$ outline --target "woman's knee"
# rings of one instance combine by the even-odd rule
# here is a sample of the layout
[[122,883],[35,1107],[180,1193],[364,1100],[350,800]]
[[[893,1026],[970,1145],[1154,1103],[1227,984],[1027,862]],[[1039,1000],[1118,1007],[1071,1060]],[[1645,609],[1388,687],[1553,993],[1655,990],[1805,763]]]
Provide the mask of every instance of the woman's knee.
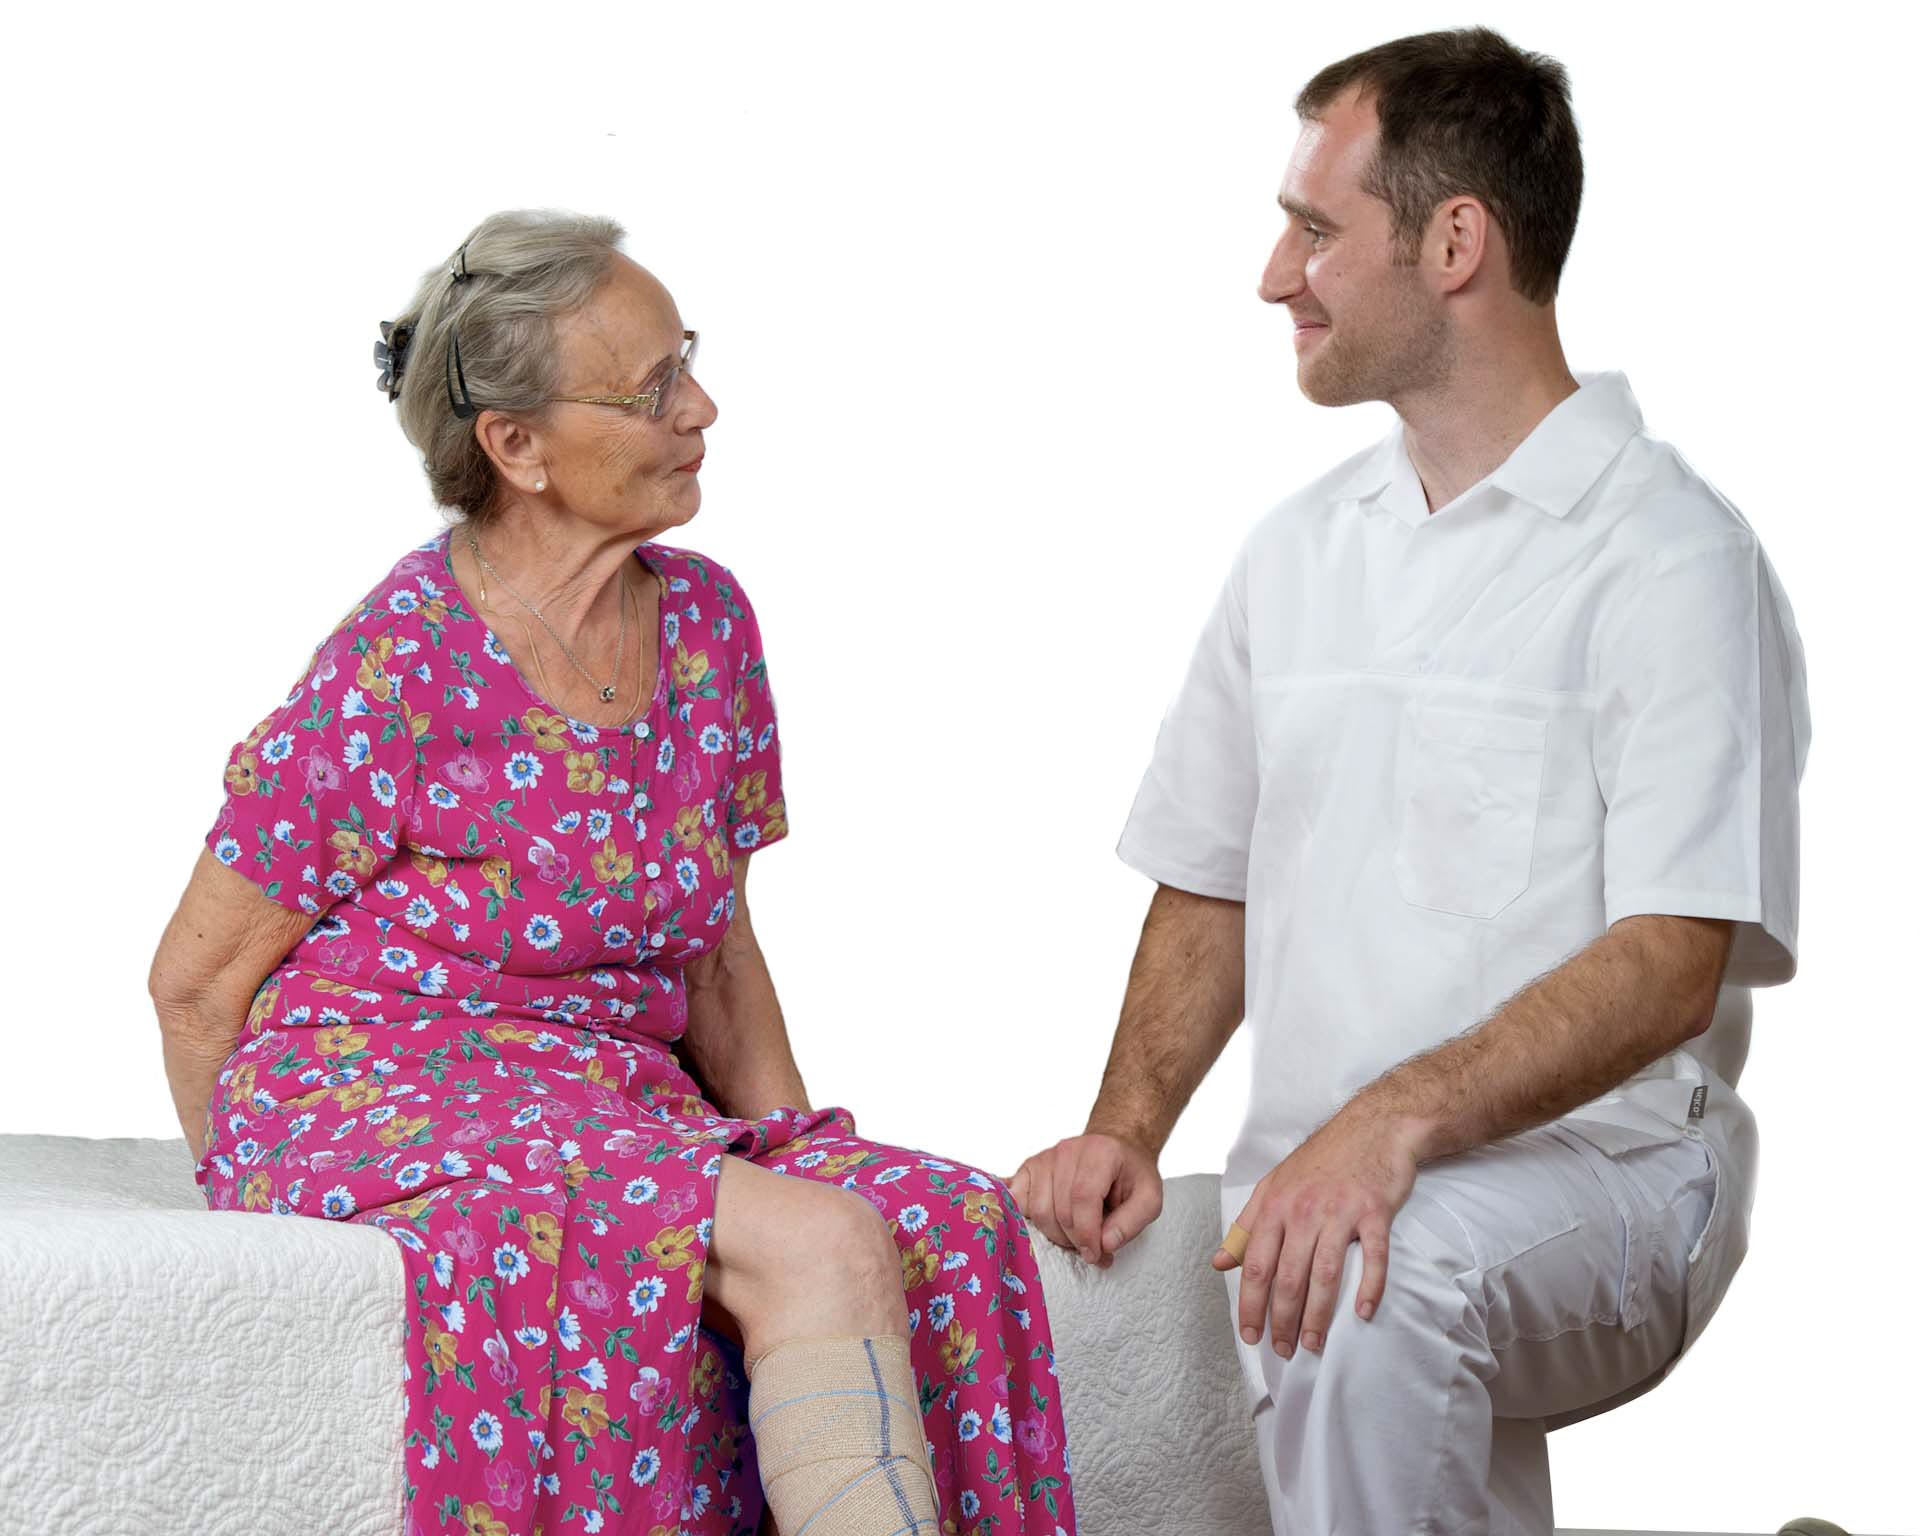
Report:
[[708,1260],[708,1287],[719,1291],[721,1303],[747,1325],[750,1314],[807,1306],[849,1328],[878,1326],[897,1312],[904,1332],[904,1304],[899,1253],[884,1218],[866,1199],[852,1191],[766,1170],[730,1154],[724,1163]]

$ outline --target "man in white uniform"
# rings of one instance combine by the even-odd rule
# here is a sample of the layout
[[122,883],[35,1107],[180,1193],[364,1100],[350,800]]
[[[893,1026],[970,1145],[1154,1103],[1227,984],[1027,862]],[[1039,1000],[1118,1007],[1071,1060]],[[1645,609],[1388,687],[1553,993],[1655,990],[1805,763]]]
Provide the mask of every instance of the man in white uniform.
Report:
[[1799,786],[1810,738],[1802,648],[1785,594],[1749,523],[1668,444],[1649,434],[1623,373],[1568,371],[1552,304],[1577,217],[1582,161],[1562,68],[1481,28],[1401,39],[1324,69],[1295,102],[1303,127],[1280,191],[1288,218],[1259,290],[1292,313],[1301,389],[1320,405],[1385,399],[1399,418],[1386,438],[1290,495],[1247,536],[1203,630],[1118,847],[1123,859],[1158,882],[1088,1131],[1027,1159],[1011,1183],[1024,1211],[1049,1237],[1100,1265],[1160,1212],[1158,1155],[1182,1107],[1244,1015],[1253,1031],[1253,1084],[1222,1182],[1223,1269],[1277,1534],[1552,1531],[1545,1433],[1644,1393],[1697,1339],[1744,1255],[1757,1161],[1753,1117],[1734,1091],[1750,1039],[1750,987],[1785,983],[1796,970]]

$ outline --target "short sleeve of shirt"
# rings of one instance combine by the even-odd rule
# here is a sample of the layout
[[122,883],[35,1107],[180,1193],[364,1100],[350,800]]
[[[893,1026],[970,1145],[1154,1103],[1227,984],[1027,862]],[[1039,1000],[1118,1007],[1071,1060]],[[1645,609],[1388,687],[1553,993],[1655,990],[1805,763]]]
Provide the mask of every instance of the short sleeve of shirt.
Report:
[[404,675],[392,635],[345,624],[317,646],[286,699],[231,748],[224,773],[224,799],[205,843],[223,864],[242,873],[282,907],[317,914],[372,883],[397,854],[416,779],[415,725],[400,696]]
[[781,772],[781,742],[763,645],[755,612],[737,578],[723,568],[718,595],[731,621],[730,656],[734,664],[731,711],[734,741],[734,764],[726,811],[728,841],[735,853],[750,853],[786,837],[788,829]]
[[1594,766],[1605,809],[1603,840],[1605,922],[1643,913],[1726,918],[1736,925],[1724,984],[1762,986],[1787,982],[1796,972],[1799,881],[1798,789],[1810,740],[1804,658],[1791,607],[1752,531],[1736,528],[1699,536],[1658,552],[1635,575],[1624,609],[1605,628],[1599,651],[1600,685],[1594,728]]
[[1200,633],[1181,686],[1163,718],[1151,758],[1116,850],[1123,861],[1158,882],[1200,895],[1244,901],[1247,893],[1248,850],[1257,806],[1258,784],[1251,701],[1247,606],[1248,550],[1243,545]]

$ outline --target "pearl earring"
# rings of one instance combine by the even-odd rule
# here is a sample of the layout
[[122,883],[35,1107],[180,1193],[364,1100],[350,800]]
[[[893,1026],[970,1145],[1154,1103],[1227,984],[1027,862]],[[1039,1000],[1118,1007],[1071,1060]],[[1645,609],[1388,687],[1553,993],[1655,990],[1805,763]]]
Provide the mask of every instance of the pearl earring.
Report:
[[536,480],[534,488],[537,492],[543,492],[546,486],[544,479]]

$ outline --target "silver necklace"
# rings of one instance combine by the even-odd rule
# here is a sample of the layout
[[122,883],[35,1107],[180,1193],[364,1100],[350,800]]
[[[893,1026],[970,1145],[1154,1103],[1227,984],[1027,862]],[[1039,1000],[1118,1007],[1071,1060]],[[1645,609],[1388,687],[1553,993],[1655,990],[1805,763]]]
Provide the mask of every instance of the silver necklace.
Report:
[[[549,632],[573,665],[596,688],[602,702],[611,702],[615,697],[620,664],[623,659],[627,634],[627,604],[620,603],[619,647],[611,680],[602,685],[589,673],[536,607],[517,592],[483,556],[473,532],[468,529],[467,538],[471,549],[480,566],[502,584]],[[484,601],[484,587],[481,594]]]

